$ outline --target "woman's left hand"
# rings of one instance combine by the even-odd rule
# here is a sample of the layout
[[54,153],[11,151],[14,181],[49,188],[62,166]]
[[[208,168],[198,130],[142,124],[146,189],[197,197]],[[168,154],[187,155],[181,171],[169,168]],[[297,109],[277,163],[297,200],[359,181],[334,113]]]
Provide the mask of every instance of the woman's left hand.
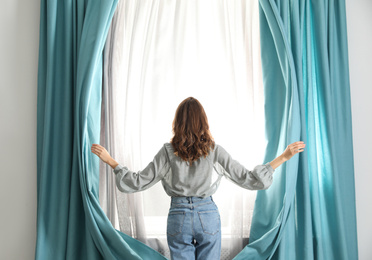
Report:
[[112,159],[110,155],[106,149],[102,146],[98,144],[93,144],[91,148],[91,152],[95,154],[105,163],[107,163]]
[[109,165],[114,169],[118,166],[118,164],[110,155],[106,149],[102,146],[98,144],[93,144],[91,148],[91,152],[97,155],[103,162],[108,164]]

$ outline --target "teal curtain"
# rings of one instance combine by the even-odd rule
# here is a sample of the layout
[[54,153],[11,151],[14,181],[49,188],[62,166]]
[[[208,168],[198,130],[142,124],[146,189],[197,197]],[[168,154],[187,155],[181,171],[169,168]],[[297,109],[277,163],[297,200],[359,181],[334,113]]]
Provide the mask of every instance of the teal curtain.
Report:
[[110,22],[118,0],[82,0],[72,1],[42,0],[41,5],[38,84],[37,129],[37,238],[35,259],[67,259],[72,260],[93,259],[166,259],[155,251],[136,240],[114,229],[100,207],[98,198],[99,162],[90,152],[91,143],[99,143],[100,129],[100,114],[102,79],[102,52]]
[[260,0],[260,23],[262,64],[265,93],[265,106],[268,146],[265,162],[280,154],[290,142],[302,140],[307,144],[306,151],[296,156],[276,171],[273,186],[268,190],[258,192],[255,207],[249,244],[235,259],[308,259],[345,260],[358,259],[356,224],[352,134],[345,6],[344,0],[311,1],[307,0]]

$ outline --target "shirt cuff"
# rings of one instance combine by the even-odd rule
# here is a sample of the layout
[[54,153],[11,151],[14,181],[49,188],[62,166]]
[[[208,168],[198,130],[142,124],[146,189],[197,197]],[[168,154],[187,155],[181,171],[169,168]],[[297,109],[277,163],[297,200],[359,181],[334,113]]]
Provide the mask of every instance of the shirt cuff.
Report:
[[270,164],[271,163],[266,163],[265,166],[270,173],[273,174],[275,170],[274,170]]
[[124,167],[122,165],[118,164],[115,168],[114,171],[115,175],[119,173]]

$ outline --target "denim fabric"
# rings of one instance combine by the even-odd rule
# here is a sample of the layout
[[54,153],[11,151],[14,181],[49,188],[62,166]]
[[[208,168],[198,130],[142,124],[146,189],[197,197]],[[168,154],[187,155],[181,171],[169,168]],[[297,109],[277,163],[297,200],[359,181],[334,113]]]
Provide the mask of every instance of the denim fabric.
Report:
[[216,260],[220,259],[221,247],[221,225],[219,212],[217,207],[212,198],[212,197],[203,198],[195,197],[172,197],[171,201],[171,205],[168,216],[167,225],[167,238],[172,260],[191,260],[195,259],[204,260]]

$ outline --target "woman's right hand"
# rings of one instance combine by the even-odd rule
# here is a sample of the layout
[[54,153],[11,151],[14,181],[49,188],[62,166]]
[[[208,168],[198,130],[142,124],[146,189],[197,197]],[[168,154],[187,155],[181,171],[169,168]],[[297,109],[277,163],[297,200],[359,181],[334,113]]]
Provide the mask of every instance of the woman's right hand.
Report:
[[303,141],[297,141],[287,146],[287,147],[283,153],[283,157],[286,161],[290,159],[296,154],[304,151],[304,149],[306,145]]
[[271,160],[270,164],[274,170],[286,161],[287,161],[292,158],[295,154],[303,152],[306,145],[303,141],[297,141],[287,146],[287,147],[283,153],[272,161]]

